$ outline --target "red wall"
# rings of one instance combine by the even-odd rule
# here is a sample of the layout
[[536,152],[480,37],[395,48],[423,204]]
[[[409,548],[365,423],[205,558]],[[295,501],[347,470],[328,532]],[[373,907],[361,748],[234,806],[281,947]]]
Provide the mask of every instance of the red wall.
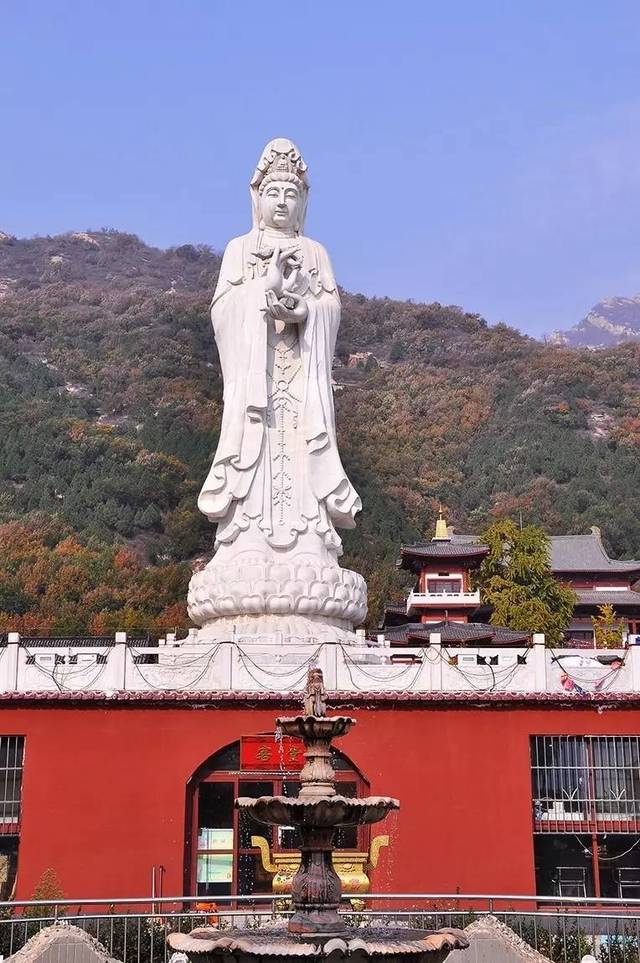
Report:
[[[54,867],[69,898],[149,896],[152,865],[165,866],[164,895],[181,895],[183,884],[186,785],[191,774],[206,758],[241,735],[271,730],[279,709],[211,706],[188,708],[165,703],[145,707],[113,704],[1,709],[0,733],[26,735],[22,817],[17,898],[29,898],[42,872]],[[382,852],[374,888],[398,892],[534,893],[529,742],[530,734],[640,734],[640,710],[586,708],[422,706],[400,705],[352,710],[360,723],[339,745],[370,781],[372,793],[398,796],[402,810],[390,818],[391,848]]]

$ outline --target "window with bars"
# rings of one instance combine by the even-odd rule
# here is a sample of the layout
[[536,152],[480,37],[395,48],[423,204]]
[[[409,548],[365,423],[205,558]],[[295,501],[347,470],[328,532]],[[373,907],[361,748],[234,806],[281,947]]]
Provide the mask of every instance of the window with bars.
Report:
[[15,834],[19,831],[24,752],[24,736],[0,736],[0,834]]
[[640,825],[640,736],[534,736],[531,740],[532,781],[534,832],[577,832],[595,830],[609,832],[637,832]]

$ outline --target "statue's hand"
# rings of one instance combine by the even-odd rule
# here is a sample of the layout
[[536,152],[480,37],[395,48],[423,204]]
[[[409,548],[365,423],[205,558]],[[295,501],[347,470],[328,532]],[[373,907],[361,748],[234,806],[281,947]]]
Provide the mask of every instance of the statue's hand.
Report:
[[276,244],[265,276],[265,288],[267,292],[273,292],[278,298],[282,295],[286,272],[297,272],[302,264],[299,255],[300,245],[296,244],[282,249]]
[[283,298],[280,301],[272,290],[267,290],[266,295],[268,315],[276,321],[287,324],[298,323],[303,323],[308,318],[308,307],[305,298],[291,292],[286,292]]

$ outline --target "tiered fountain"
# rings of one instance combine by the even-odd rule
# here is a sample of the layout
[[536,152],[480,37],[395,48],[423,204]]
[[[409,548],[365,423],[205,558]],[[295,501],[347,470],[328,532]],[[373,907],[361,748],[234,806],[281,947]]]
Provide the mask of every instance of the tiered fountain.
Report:
[[464,948],[469,944],[460,931],[448,929],[435,931],[382,927],[348,928],[339,912],[341,884],[332,862],[335,831],[341,827],[378,823],[391,811],[399,808],[399,801],[389,797],[347,798],[337,794],[331,757],[331,740],[347,733],[357,720],[344,716],[327,716],[322,671],[316,668],[310,670],[304,701],[304,715],[278,719],[277,723],[284,735],[301,737],[305,746],[305,764],[300,776],[301,788],[298,798],[279,797],[239,798],[236,805],[259,823],[298,828],[302,861],[292,883],[293,914],[278,928],[270,925],[262,930],[220,930],[210,927],[197,928],[189,934],[173,933],[168,938],[169,948],[185,953],[191,961],[223,963],[222,958],[239,963],[254,963],[276,957],[330,957],[334,960],[354,955],[388,963],[402,959],[403,963],[439,963],[454,949]]

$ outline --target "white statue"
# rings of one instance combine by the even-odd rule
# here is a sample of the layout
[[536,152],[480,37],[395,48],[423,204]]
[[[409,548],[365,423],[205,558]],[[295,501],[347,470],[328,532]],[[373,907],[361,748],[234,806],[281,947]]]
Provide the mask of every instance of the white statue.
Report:
[[205,570],[192,579],[189,601],[191,618],[206,627],[206,635],[228,636],[230,618],[239,634],[263,635],[281,631],[294,638],[311,634],[344,639],[366,613],[366,590],[361,577],[337,566],[342,544],[335,528],[352,528],[361,503],[344,470],[337,447],[330,371],[340,317],[340,300],[328,255],[321,245],[303,235],[308,192],[307,166],[292,141],[277,138],[266,146],[251,182],[253,229],[228,243],[210,310],[224,379],[224,410],[217,451],[198,500],[199,509],[218,524],[215,555]]

